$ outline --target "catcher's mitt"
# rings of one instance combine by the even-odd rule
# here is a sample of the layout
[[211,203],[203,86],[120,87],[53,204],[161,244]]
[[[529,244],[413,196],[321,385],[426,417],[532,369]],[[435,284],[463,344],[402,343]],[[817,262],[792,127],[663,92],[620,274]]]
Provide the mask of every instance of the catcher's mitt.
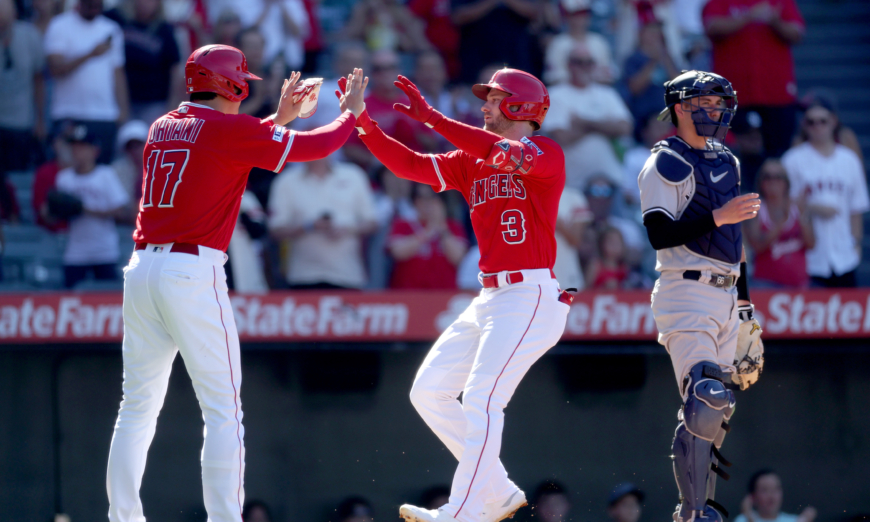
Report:
[[744,390],[757,381],[764,365],[764,348],[761,338],[762,330],[757,320],[752,317],[752,306],[740,306],[739,311],[741,322],[738,334],[737,347],[733,364],[736,368],[736,373],[732,374],[732,382]]
[[54,189],[48,192],[47,197],[48,213],[57,220],[66,221],[76,217],[82,214],[84,210],[82,201],[77,196]]

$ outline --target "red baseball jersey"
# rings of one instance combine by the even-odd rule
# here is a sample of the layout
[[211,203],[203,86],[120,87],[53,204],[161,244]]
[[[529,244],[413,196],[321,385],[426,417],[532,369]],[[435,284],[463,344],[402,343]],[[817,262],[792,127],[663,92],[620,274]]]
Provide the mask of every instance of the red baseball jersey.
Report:
[[330,125],[308,133],[297,133],[273,122],[244,115],[226,114],[200,104],[186,102],[152,124],[144,152],[142,197],[133,238],[136,242],[161,244],[171,242],[190,243],[226,251],[238,216],[239,208],[250,170],[254,167],[280,172],[287,161],[307,161],[326,156],[338,148],[352,132],[355,119],[351,113],[345,113]]
[[485,164],[484,160],[501,137],[446,119],[434,128],[450,139],[469,138],[475,142],[470,148],[480,152],[478,157],[462,150],[436,155],[417,154],[387,136],[376,126],[363,124],[361,138],[377,158],[398,176],[431,185],[437,192],[452,189],[462,192],[471,210],[471,219],[481,256],[479,267],[484,274],[525,269],[552,269],[556,256],[555,230],[559,203],[565,183],[565,160],[561,147],[549,138],[537,136],[521,139],[524,154],[534,154],[535,158],[527,158],[527,164],[533,165],[524,172],[510,172]]

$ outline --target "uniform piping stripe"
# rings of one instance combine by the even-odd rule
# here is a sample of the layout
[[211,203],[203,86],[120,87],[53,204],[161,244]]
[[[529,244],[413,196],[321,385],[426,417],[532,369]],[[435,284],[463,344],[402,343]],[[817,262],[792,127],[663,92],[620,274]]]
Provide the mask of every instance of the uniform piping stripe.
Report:
[[489,408],[491,400],[499,380],[505,371],[520,345],[521,345],[533,322],[540,303],[542,292],[542,288],[539,284],[539,294],[536,305],[529,323],[526,329],[515,347],[495,381],[489,396],[486,409],[487,421],[487,427],[484,441],[473,476],[469,484],[467,493],[465,498],[453,518],[458,517],[468,499],[470,492],[478,471],[480,463],[482,459],[488,439],[489,429],[490,423]]
[[222,306],[220,303],[216,287],[216,268],[213,266],[213,286],[217,303],[220,311],[221,323],[225,333],[225,340],[227,351],[227,357],[229,365],[231,384],[234,392],[235,418],[237,425],[237,437],[239,444],[239,477],[237,493],[237,499],[240,515],[242,511],[241,496],[242,472],[242,443],[240,435],[240,422],[238,416],[239,411],[238,400],[238,393],[234,381],[227,330],[223,320],[223,315]]
[[649,209],[648,209],[642,213],[642,217],[644,217],[648,214],[655,212],[661,212],[667,215],[670,219],[675,221],[676,220],[674,216],[667,210],[661,207],[654,207]]
[[436,157],[433,155],[429,155],[434,167],[437,176],[441,184],[441,188],[438,192],[443,192],[446,188],[446,184],[443,178],[438,165]]
[[291,148],[295,135],[295,131],[289,131],[289,136],[288,141],[284,152],[275,169],[274,168],[274,172],[278,173],[282,168]]

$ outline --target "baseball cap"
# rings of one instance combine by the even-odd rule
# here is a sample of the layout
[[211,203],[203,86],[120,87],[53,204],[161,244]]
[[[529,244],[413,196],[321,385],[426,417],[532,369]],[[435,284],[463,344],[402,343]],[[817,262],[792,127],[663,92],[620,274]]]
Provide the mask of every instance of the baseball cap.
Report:
[[560,3],[562,8],[566,13],[570,14],[580,12],[590,11],[592,7],[592,3],[591,0],[561,0]]
[[100,141],[94,130],[85,124],[79,123],[73,126],[66,135],[66,140],[71,143],[86,143],[91,145],[100,146]]
[[140,120],[131,120],[123,125],[118,131],[117,142],[117,146],[120,148],[124,148],[129,141],[136,140],[146,142],[148,138],[149,130],[149,126],[144,122]]
[[643,501],[645,496],[643,492],[636,486],[632,483],[625,482],[627,483],[620,483],[612,489],[608,499],[608,507],[612,506],[622,498],[628,495],[632,495],[636,496],[639,502]]

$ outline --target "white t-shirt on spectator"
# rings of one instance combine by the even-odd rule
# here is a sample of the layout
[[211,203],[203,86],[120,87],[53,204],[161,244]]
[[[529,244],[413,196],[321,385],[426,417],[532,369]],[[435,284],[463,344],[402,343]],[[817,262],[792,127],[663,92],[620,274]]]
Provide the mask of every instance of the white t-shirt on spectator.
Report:
[[797,199],[806,192],[808,205],[817,204],[837,208],[839,213],[828,219],[814,217],[812,221],[816,241],[813,249],[807,251],[807,271],[811,276],[824,277],[844,274],[856,268],[860,261],[851,229],[850,217],[854,214],[862,214],[870,210],[870,200],[863,168],[857,155],[845,146],[836,145],[834,152],[830,157],[823,156],[808,143],[802,143],[786,152],[781,160],[791,180],[791,196]]
[[[334,163],[331,167],[331,173],[324,177],[308,174],[305,165],[298,165],[286,170],[274,180],[269,199],[269,228],[287,226],[305,226],[328,214],[334,227],[358,227],[361,223],[376,221],[372,190],[364,171],[351,163]],[[293,241],[286,274],[288,281],[292,284],[303,284],[326,282],[343,286],[360,288],[364,286],[367,279],[362,254],[362,241],[358,235],[346,235],[333,240],[322,233],[311,231],[305,233]]]
[[[546,68],[544,76],[544,80],[548,85],[568,82],[570,78],[567,63],[572,50],[579,42],[566,32],[553,37],[546,50],[545,61]],[[606,38],[599,34],[589,31],[582,43],[585,43],[596,65],[596,77],[600,76],[611,81],[618,77],[618,68],[613,60],[611,50]]]
[[623,157],[623,177],[621,185],[621,190],[624,196],[630,200],[632,204],[639,205],[640,201],[640,190],[638,182],[638,177],[646,162],[651,155],[651,149],[641,144],[631,148],[626,151]]
[[[616,90],[610,87],[598,84],[591,84],[582,89],[571,84],[560,84],[549,89],[552,110],[548,112],[541,129],[547,134],[555,130],[569,130],[571,126],[571,117],[575,116],[592,121],[633,121],[630,112]],[[566,185],[583,191],[585,183],[591,175],[604,174],[617,185],[622,186],[622,167],[608,138],[598,133],[589,133],[572,145],[563,148],[566,162]]]
[[[260,31],[265,40],[264,57],[264,63],[269,64],[279,53],[283,53],[284,60],[290,68],[298,68],[302,66],[304,59],[304,41],[310,32],[310,23],[302,0],[282,0],[272,3],[267,0],[213,0],[208,10],[214,21],[227,9],[237,13],[244,28],[252,27],[258,20],[265,9],[270,9],[269,13],[265,16],[259,26]],[[283,8],[299,29],[301,34],[294,36],[285,29],[282,8]],[[333,88],[326,93],[332,93]]]
[[[119,260],[119,240],[114,219],[84,214],[69,221],[69,231],[64,258],[64,265],[91,265],[115,263]],[[78,174],[70,167],[59,172],[56,181],[57,190],[74,195],[81,199],[84,209],[99,212],[108,212],[129,203],[129,197],[111,167],[106,165],[97,165],[95,169],[87,174]]]
[[[585,286],[581,270],[578,250],[570,244],[563,234],[557,228],[555,235],[557,246],[556,258],[553,270],[562,289],[573,288],[583,290]],[[585,197],[580,191],[571,187],[565,187],[560,200],[558,212],[558,219],[569,223],[588,222],[592,220],[592,215]]]
[[53,120],[68,118],[82,120],[113,121],[119,117],[119,108],[115,95],[115,70],[125,65],[124,37],[121,28],[113,21],[101,15],[90,21],[85,20],[74,10],[60,14],[53,18],[48,27],[44,39],[45,56],[60,55],[67,60],[75,59],[87,54],[111,36],[112,40],[111,48],[104,54],[89,59],[67,76],[55,79],[52,95],[50,113]]

